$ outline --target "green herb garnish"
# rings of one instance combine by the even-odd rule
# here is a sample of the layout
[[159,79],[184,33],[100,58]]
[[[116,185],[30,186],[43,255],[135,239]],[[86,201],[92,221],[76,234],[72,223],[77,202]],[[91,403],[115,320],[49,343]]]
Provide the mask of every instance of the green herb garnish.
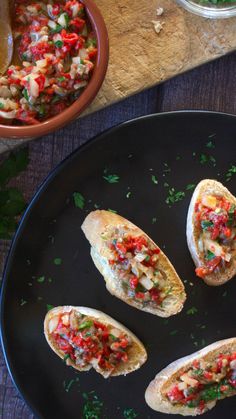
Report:
[[234,214],[236,209],[236,205],[232,204],[229,210],[228,214],[229,216],[228,215],[228,220],[227,225],[230,226],[233,224],[234,220]]
[[53,30],[51,27],[50,32],[50,33],[54,34],[57,33],[62,32],[60,31],[64,28],[60,25],[58,24],[56,24],[56,26]]
[[178,330],[172,330],[170,333],[171,336],[173,336],[177,334],[178,332]]
[[215,258],[215,254],[212,252],[208,250],[207,252],[206,259],[209,261],[213,260]]
[[187,192],[189,190],[193,190],[194,189],[196,185],[194,184],[188,184],[186,187]]
[[82,418],[83,419],[101,419],[103,406],[103,402],[98,398],[94,391],[93,391],[89,393],[83,393],[83,398],[85,399],[85,403],[83,407]]
[[29,98],[28,92],[26,88],[25,87],[22,91],[22,93],[24,97],[28,102]]
[[17,153],[11,153],[7,159],[0,165],[0,239],[10,239],[17,226],[18,217],[22,212],[25,209],[26,203],[22,193],[18,189],[11,187],[6,186],[10,180],[25,170],[28,164],[29,160],[28,152],[28,148],[24,148]]
[[20,306],[24,306],[27,302],[26,300],[22,299],[21,298],[20,305]]
[[197,308],[193,306],[192,308],[191,306],[191,308],[187,310],[187,315],[193,315],[197,313],[198,311],[198,309]]
[[155,184],[158,184],[158,181],[155,175],[152,175],[151,180],[152,178],[152,182]]
[[70,359],[70,354],[66,354],[63,359],[63,360],[65,363],[67,359]]
[[131,191],[129,191],[128,193],[127,191],[126,198],[130,198],[131,194]]
[[235,176],[236,172],[236,167],[235,165],[231,165],[230,169],[228,170],[225,177],[226,179],[226,181],[230,181],[232,178],[234,174]]
[[206,143],[206,147],[209,148],[215,148],[215,146],[212,140],[210,140]]
[[166,173],[172,172],[171,171],[171,170],[168,164],[166,163],[164,163],[165,168],[164,168],[163,172]]
[[49,311],[54,308],[54,306],[50,304],[47,304],[46,307],[47,307],[47,311]]
[[206,165],[204,164],[212,163],[214,167],[216,164],[216,160],[212,155],[202,154],[200,156],[200,160],[199,160],[201,165]]
[[82,323],[81,323],[78,328],[78,330],[83,330],[87,328],[89,328],[94,325],[93,321],[86,321]]
[[39,283],[43,283],[45,280],[45,276],[42,276],[38,278],[37,281]]
[[135,411],[135,410],[131,408],[127,408],[123,411],[123,415],[125,419],[133,419],[137,417],[138,417],[138,415]]
[[64,44],[63,41],[59,40],[58,40],[54,42],[54,45],[58,48],[62,48]]
[[87,38],[86,47],[87,48],[92,47],[96,47],[97,45],[97,40],[94,38],[89,38],[88,40]]
[[212,221],[204,220],[202,221],[201,222],[201,226],[203,230],[207,230],[209,227],[213,227],[213,225],[214,225]]
[[118,175],[114,174],[108,174],[107,176],[103,176],[103,177],[107,182],[111,184],[118,183],[120,178],[119,177]]
[[166,198],[165,202],[170,206],[175,203],[181,201],[185,196],[185,192],[181,191],[176,191],[174,190],[176,189],[173,188],[169,189],[167,198]]
[[83,209],[85,204],[85,199],[82,194],[78,192],[75,192],[73,193],[74,203],[77,208]]
[[60,258],[55,258],[54,260],[54,264],[58,266],[62,264],[62,259]]

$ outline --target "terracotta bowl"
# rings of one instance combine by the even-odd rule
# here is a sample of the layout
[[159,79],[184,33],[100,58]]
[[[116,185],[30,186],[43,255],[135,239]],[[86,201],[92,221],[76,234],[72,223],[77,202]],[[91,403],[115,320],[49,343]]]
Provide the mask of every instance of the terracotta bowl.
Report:
[[97,38],[97,45],[98,51],[96,64],[91,78],[88,85],[77,100],[60,114],[49,119],[41,123],[35,125],[17,126],[4,125],[0,124],[0,138],[15,139],[33,138],[49,134],[51,132],[61,128],[78,117],[93,100],[98,92],[104,80],[108,64],[109,50],[109,46],[108,35],[104,20],[98,8],[92,0],[79,0],[85,5],[87,14]]

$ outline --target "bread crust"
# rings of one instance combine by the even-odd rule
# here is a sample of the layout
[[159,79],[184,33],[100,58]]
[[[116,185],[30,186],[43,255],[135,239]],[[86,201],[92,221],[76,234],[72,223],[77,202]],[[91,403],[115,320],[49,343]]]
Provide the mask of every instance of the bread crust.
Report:
[[[208,194],[219,195],[223,196],[232,203],[236,205],[236,198],[230,193],[228,189],[219,182],[215,180],[205,179],[200,182],[195,189],[193,194],[191,200],[188,211],[186,231],[188,247],[196,267],[202,266],[204,263],[204,258],[199,250],[198,245],[199,232],[195,225],[194,220],[194,212],[195,204],[200,197],[204,194]],[[236,256],[234,256],[231,263],[224,272],[214,272],[210,274],[205,276],[204,280],[206,284],[213,286],[217,286],[221,285],[225,283],[231,279],[236,275]]]
[[[128,351],[129,360],[125,363],[120,363],[117,367],[109,376],[112,376],[125,375],[138,369],[146,362],[147,358],[147,353],[145,348],[141,341],[127,328],[123,325],[108,315],[98,310],[91,308],[86,307],[64,306],[59,306],[52,309],[46,314],[44,322],[44,334],[47,341],[52,350],[63,360],[65,355],[61,350],[57,349],[50,335],[49,330],[49,322],[54,316],[68,313],[73,310],[76,312],[100,321],[101,323],[106,325],[110,325],[120,330],[128,335],[132,340],[132,344]],[[93,367],[89,364],[86,368],[82,368],[74,364],[71,360],[67,359],[66,362],[67,365],[71,366],[79,371],[87,371]],[[109,377],[106,373],[100,369],[98,372],[106,378]]]
[[234,336],[233,338],[225,339],[214,343],[192,354],[179,359],[170,364],[156,375],[147,388],[145,394],[145,400],[150,407],[155,410],[163,413],[176,414],[180,414],[184,416],[195,416],[205,412],[215,407],[216,401],[206,403],[206,408],[202,413],[196,408],[190,408],[186,406],[173,406],[165,396],[165,393],[170,386],[174,383],[176,379],[190,368],[194,360],[203,359],[207,361],[214,360],[220,353],[235,352],[236,350],[236,339]]
[[[130,305],[139,309],[161,317],[168,317],[181,311],[186,297],[184,286],[173,266],[167,257],[157,245],[153,241],[150,237],[134,224],[117,214],[108,211],[100,210],[92,212],[87,216],[82,225],[82,229],[91,246],[91,256],[95,265],[105,279],[107,290],[113,295]],[[114,227],[119,228],[126,228],[127,232],[132,235],[141,235],[146,237],[154,246],[159,248],[160,252],[158,256],[158,262],[160,269],[164,271],[169,282],[172,288],[172,291],[169,296],[165,299],[166,303],[162,307],[158,306],[155,308],[147,305],[143,308],[142,304],[127,295],[119,284],[118,278],[114,274],[108,262],[108,260],[112,258],[112,254],[110,250],[106,245],[104,240],[102,237]]]

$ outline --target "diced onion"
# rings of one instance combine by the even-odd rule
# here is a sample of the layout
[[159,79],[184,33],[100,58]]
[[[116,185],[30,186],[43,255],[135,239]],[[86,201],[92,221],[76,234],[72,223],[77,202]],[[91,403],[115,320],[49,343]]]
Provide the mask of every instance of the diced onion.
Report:
[[52,29],[56,29],[56,23],[54,21],[50,20],[48,22],[48,26]]
[[142,253],[138,253],[134,258],[136,261],[140,262],[144,261],[147,255]]
[[185,390],[187,387],[187,383],[186,382],[182,382],[178,384],[178,389],[181,390]]
[[58,24],[65,28],[67,26],[67,22],[65,17],[65,13],[63,13],[63,15],[62,13],[58,19]]
[[68,326],[69,324],[69,314],[64,314],[66,315],[63,315],[61,319],[62,319],[62,321],[63,325]]
[[111,334],[116,337],[119,337],[121,333],[119,329],[115,328],[113,328],[110,330],[110,334]]
[[139,281],[143,287],[147,289],[148,290],[152,289],[154,284],[153,283],[149,278],[143,275],[139,280]]
[[51,319],[50,319],[48,327],[49,329],[49,333],[52,333],[57,327],[59,321],[59,317],[57,316],[55,316]]
[[180,376],[180,379],[184,382],[191,386],[192,387],[194,387],[198,385],[198,381],[196,379],[192,378],[187,374],[182,374],[184,375]]

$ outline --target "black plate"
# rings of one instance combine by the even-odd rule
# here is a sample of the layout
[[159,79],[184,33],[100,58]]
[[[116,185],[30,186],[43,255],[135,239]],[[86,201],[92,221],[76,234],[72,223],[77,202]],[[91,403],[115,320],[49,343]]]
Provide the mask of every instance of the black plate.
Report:
[[[85,400],[82,393],[93,392],[103,403],[103,413],[106,418],[136,417],[124,415],[125,408],[133,408],[140,418],[166,418],[166,415],[154,412],[144,402],[144,391],[155,374],[172,361],[215,341],[235,335],[235,279],[218,288],[209,287],[195,277],[193,264],[186,245],[185,228],[187,210],[192,191],[186,191],[187,184],[195,184],[204,178],[215,178],[225,182],[233,194],[236,194],[235,178],[226,183],[226,173],[235,162],[236,118],[229,115],[199,112],[178,112],[145,117],[126,123],[101,135],[78,150],[53,171],[34,198],[25,214],[14,240],[7,263],[2,290],[1,311],[2,340],[9,369],[16,385],[35,414],[44,418],[81,418]],[[186,286],[188,297],[182,313],[165,320],[131,307],[112,296],[106,291],[104,281],[92,263],[89,252],[89,245],[82,233],[80,226],[87,213],[97,207],[115,210],[135,223],[148,233],[166,252]],[[89,306],[102,310],[127,326],[144,342],[148,351],[148,361],[142,368],[126,377],[121,377],[105,380],[94,372],[79,374],[64,365],[48,346],[43,334],[43,320],[47,310],[47,303],[54,306],[67,304]],[[205,414],[206,418],[223,419],[235,419],[235,398],[230,398],[218,403],[216,408]],[[185,198],[169,207],[166,201],[170,187],[176,192],[185,192]],[[85,198],[85,205],[83,210],[74,206],[73,196],[74,191],[80,192]],[[119,176],[119,183],[110,183],[103,177],[115,174]]]

